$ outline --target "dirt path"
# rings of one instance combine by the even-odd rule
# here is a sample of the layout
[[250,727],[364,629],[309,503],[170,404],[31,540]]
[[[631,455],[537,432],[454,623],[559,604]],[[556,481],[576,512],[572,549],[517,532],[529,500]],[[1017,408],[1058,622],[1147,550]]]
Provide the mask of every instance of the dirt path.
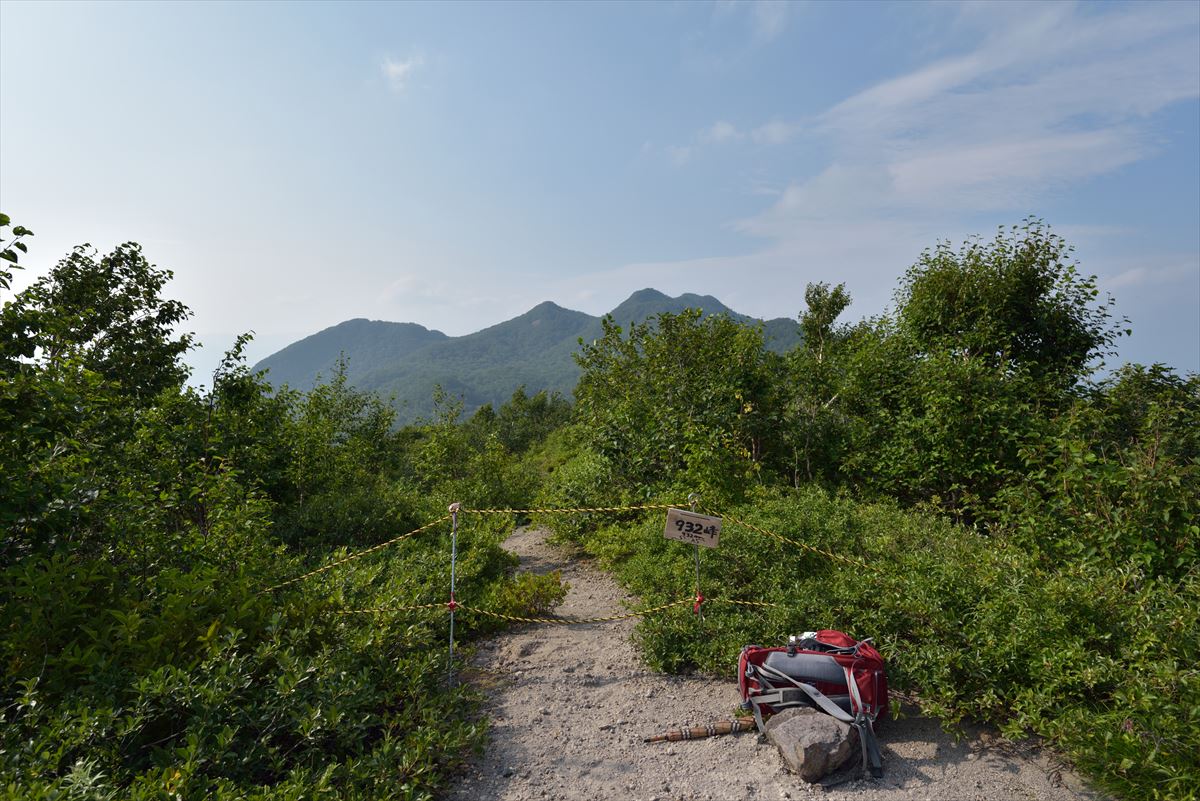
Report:
[[[702,724],[727,717],[739,700],[735,682],[652,674],[642,666],[629,639],[635,620],[612,623],[575,626],[531,626],[515,629],[479,649],[473,658],[474,675],[491,687],[487,711],[492,721],[491,740],[483,757],[476,760],[448,797],[457,801],[480,799],[621,799],[671,801],[822,798],[835,800],[945,799],[954,801],[1020,799],[1050,801],[1094,798],[1070,772],[1059,772],[1043,752],[999,746],[987,732],[975,731],[958,743],[931,719],[912,717],[885,723],[879,730],[886,774],[880,781],[859,779],[855,770],[833,775],[821,785],[810,785],[784,770],[776,750],[753,733],[676,743],[643,744],[642,737],[680,725]],[[520,557],[522,569],[539,573],[560,570],[571,591],[555,613],[565,617],[595,617],[620,610],[629,599],[606,573],[546,542],[544,531],[521,529],[511,536],[505,546]]]

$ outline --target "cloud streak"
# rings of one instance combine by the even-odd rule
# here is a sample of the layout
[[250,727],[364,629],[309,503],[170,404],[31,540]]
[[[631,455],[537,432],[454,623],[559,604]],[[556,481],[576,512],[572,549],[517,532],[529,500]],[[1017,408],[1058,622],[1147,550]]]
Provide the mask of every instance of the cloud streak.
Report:
[[[745,295],[747,285],[773,286],[773,294],[801,295],[808,280],[847,280],[862,312],[876,313],[887,304],[898,274],[937,239],[959,240],[978,231],[976,217],[983,212],[1012,223],[1057,193],[1155,154],[1162,140],[1155,116],[1174,104],[1200,98],[1200,6],[1188,3],[1103,7],[1069,5],[978,4],[963,7],[954,32],[955,40],[975,45],[883,80],[814,114],[776,117],[755,125],[721,120],[694,135],[686,148],[689,162],[715,147],[793,147],[829,153],[826,162],[808,175],[785,177],[785,188],[759,213],[729,223],[734,230],[761,240],[761,246],[741,255],[665,263],[631,265],[620,270],[665,290],[705,288],[753,313],[772,313],[765,302]],[[1091,264],[1112,277],[1107,285],[1130,290],[1180,279],[1180,270],[1149,270],[1132,263],[1104,258]],[[1081,239],[1104,253],[1095,236]],[[1182,256],[1187,265],[1198,261],[1195,253]]]
[[380,72],[391,90],[395,92],[401,92],[406,88],[413,73],[424,65],[424,59],[419,55],[415,55],[403,60],[399,60],[389,56],[385,56],[380,63]]
[[984,20],[991,31],[972,53],[940,60],[869,88],[835,105],[816,119],[815,130],[836,147],[838,161],[880,174],[863,206],[877,207],[881,187],[889,204],[897,211],[1005,209],[1033,203],[1063,184],[1109,172],[1152,153],[1147,119],[1171,104],[1200,97],[1200,64],[1197,60],[1197,17],[1194,6],[1137,6],[1121,12],[1085,14],[1068,5],[1052,5],[1031,14],[1025,5],[1012,13],[1000,8]]

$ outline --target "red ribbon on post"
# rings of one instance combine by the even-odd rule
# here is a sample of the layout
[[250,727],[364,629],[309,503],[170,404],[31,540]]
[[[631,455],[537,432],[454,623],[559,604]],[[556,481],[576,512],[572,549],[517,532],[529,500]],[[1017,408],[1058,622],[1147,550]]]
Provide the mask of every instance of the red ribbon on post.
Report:
[[701,606],[706,600],[706,599],[702,594],[698,592],[695,598],[693,609],[693,614],[699,614]]

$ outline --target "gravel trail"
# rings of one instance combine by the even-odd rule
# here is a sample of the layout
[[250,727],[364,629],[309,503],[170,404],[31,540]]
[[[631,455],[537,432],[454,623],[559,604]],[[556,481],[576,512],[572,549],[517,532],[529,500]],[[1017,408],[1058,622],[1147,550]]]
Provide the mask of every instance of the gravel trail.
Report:
[[[629,639],[635,620],[572,626],[531,625],[517,628],[480,645],[464,675],[488,688],[486,711],[492,722],[490,740],[483,756],[474,760],[447,797],[454,800],[627,799],[638,801],[719,801],[816,798],[874,801],[1029,799],[1035,801],[1069,801],[1102,798],[1086,790],[1080,780],[1035,746],[1006,744],[984,729],[969,730],[959,741],[942,731],[935,720],[915,716],[883,723],[878,731],[884,757],[884,776],[881,780],[859,779],[857,769],[842,771],[814,786],[785,771],[776,750],[753,733],[674,743],[644,744],[641,738],[679,726],[703,724],[728,717],[740,700],[732,674],[726,679],[668,676],[647,672]],[[619,612],[631,598],[607,575],[576,555],[547,543],[545,531],[519,528],[504,545],[521,558],[521,569],[538,573],[559,570],[571,589],[556,614],[566,617],[592,617]]]

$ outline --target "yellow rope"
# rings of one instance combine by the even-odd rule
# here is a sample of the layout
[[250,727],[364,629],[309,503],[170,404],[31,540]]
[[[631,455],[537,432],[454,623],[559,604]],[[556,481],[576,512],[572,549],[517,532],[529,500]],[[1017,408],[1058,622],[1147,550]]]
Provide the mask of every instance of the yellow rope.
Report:
[[[639,505],[580,508],[505,509],[471,509],[464,506],[461,511],[482,514],[524,514],[610,512],[656,510],[675,508],[686,508],[686,504],[647,504]],[[733,517],[718,514],[706,510],[706,514],[721,517],[723,520],[805,550],[857,567],[878,573],[878,569],[872,567],[862,562],[830,552],[784,536]]]
[[723,515],[722,520],[780,541],[823,556],[838,561],[876,573],[881,572],[877,569],[862,562],[827,551],[784,536],[738,519]]
[[450,515],[445,515],[425,525],[387,541],[358,552],[351,554],[344,558],[263,590],[258,594],[265,594],[322,573],[374,552],[425,531],[450,519]]
[[336,613],[340,615],[361,614],[367,614],[401,612],[429,609],[440,609],[447,612],[448,608],[447,603],[431,603],[427,604],[393,607],[384,607],[357,609],[340,610]]
[[662,504],[577,508],[552,508],[530,509],[477,509],[462,507],[460,511],[466,513],[489,514],[523,514],[546,513],[576,513],[657,510],[673,508],[678,508],[678,505]]
[[752,601],[718,598],[708,598],[707,602],[713,602],[753,607],[776,608],[783,608],[782,605],[770,602]]
[[693,599],[689,598],[672,602],[656,607],[623,614],[602,617],[582,619],[576,618],[535,618],[509,615],[459,604],[459,609],[513,622],[565,625],[576,625],[609,622],[647,615],[680,605],[693,603]]

